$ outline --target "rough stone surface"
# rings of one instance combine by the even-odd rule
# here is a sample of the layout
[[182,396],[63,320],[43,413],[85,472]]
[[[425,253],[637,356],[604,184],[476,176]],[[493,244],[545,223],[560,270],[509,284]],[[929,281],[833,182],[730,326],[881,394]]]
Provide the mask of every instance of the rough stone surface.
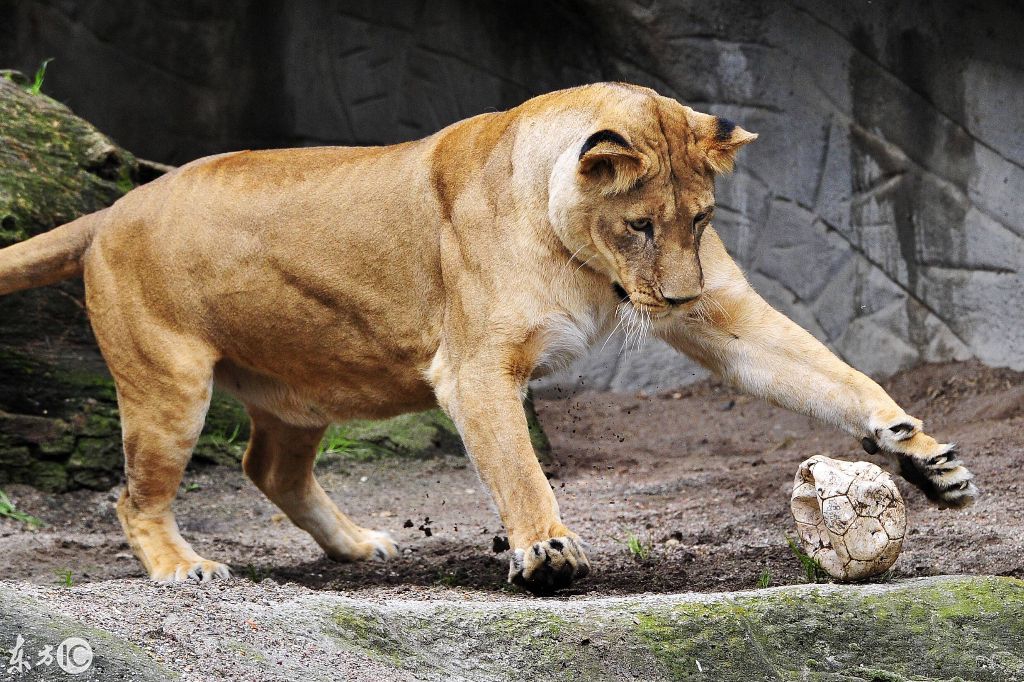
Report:
[[[371,459],[383,456],[418,457],[429,457],[463,450],[462,442],[455,425],[440,408],[422,412],[406,414],[383,420],[353,420],[330,427],[324,441],[324,451],[317,463],[327,464],[339,457],[349,459]],[[524,404],[531,441],[538,458],[543,464],[555,466],[550,444],[535,411],[531,393]]]
[[206,585],[159,586],[139,580],[99,582],[69,589],[0,582],[0,597],[7,608],[0,615],[0,647],[26,630],[32,633],[55,622],[89,640],[110,666],[129,659],[141,664],[139,679],[159,666],[184,680],[229,679],[243,680],[344,679],[487,681],[551,679],[622,680],[707,680],[747,682],[814,679],[822,682],[939,681],[1009,682],[1024,679],[1024,582],[1010,578],[937,577],[866,586],[803,586],[711,595],[684,594],[558,601],[510,597],[478,592],[434,590],[413,599],[382,595],[341,596],[268,581],[256,584],[240,579]]
[[[179,679],[177,675],[159,665],[141,648],[104,630],[88,626],[74,619],[62,615],[36,600],[29,599],[7,585],[0,584],[0,602],[4,606],[0,611],[0,680],[24,680],[43,681],[75,679],[102,682],[113,680],[130,680],[134,682],[143,682]],[[60,645],[69,638],[79,638],[87,641],[92,653],[92,661],[89,668],[72,676],[61,668],[57,658]],[[22,643],[20,658],[14,659],[14,652],[20,635]],[[39,652],[51,646],[49,664]],[[86,662],[79,653],[73,661]],[[14,664],[16,660],[25,663],[29,668]]]
[[[762,137],[742,153],[736,174],[720,183],[717,226],[758,290],[859,368],[881,376],[926,360],[978,358],[989,364],[1024,369],[1024,141],[1018,119],[1024,104],[1024,9],[1017,1],[873,3],[867,0],[669,1],[479,2],[282,2],[274,13],[246,0],[170,6],[157,0],[74,3],[45,1],[0,4],[0,61],[30,71],[45,57],[55,57],[45,87],[142,156],[176,164],[209,153],[247,147],[388,143],[418,137],[465,116],[513,105],[536,93],[588,81],[620,79],[646,84],[701,109],[730,117]],[[704,374],[658,342],[624,355],[615,341],[559,381],[615,388],[667,388]]]

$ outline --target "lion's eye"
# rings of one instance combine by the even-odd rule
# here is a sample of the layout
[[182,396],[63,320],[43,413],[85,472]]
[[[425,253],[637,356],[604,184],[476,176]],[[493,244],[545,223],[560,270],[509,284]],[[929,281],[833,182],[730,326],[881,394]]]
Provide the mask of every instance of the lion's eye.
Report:
[[626,221],[628,227],[632,231],[643,234],[649,238],[653,238],[653,222],[649,219],[643,218],[645,219],[631,220]]
[[694,216],[693,220],[693,224],[695,227],[699,225],[709,218],[713,210],[714,209],[709,209],[699,213]]

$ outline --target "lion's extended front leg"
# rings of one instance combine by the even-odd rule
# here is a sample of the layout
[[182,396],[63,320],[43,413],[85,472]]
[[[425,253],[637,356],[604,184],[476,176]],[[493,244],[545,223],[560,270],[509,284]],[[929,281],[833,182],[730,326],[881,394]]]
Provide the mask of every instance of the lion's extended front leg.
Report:
[[840,360],[814,337],[767,304],[750,286],[726,252],[717,235],[709,229],[701,248],[701,260],[705,270],[706,289],[698,308],[666,329],[662,336],[677,349],[689,355],[742,389],[780,406],[824,420],[857,437],[869,452],[881,450],[897,458],[903,476],[920,487],[931,500],[944,507],[970,506],[978,495],[970,472],[961,464],[953,444],[940,444],[921,430],[921,421],[906,414],[878,384]]
[[497,369],[463,367],[458,371],[447,371],[437,387],[438,401],[452,418],[459,430],[470,458],[495,501],[514,553],[508,580],[535,592],[545,592],[565,586],[589,574],[589,563],[578,542],[578,537],[563,525],[552,489],[538,462],[530,440],[520,388],[511,376]]

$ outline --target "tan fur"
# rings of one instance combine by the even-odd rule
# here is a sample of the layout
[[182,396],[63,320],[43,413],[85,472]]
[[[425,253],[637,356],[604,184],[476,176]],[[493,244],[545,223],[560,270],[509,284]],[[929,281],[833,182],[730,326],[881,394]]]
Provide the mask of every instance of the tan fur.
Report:
[[[627,317],[757,395],[825,420],[927,469],[929,459],[941,454],[943,483],[954,483],[940,501],[958,505],[974,499],[969,475],[871,380],[850,368],[754,294],[709,225],[715,172],[730,168],[737,149],[757,137],[737,127],[723,138],[717,120],[642,88],[620,84],[599,84],[540,96],[512,110],[469,118],[418,142],[379,148],[318,148],[236,153],[201,159],[131,193],[108,210],[0,252],[0,292],[49,283],[84,270],[88,307],[99,344],[116,381],[123,423],[128,485],[117,510],[133,547],[154,579],[207,578],[225,574],[227,567],[198,557],[179,534],[169,508],[205,415],[214,381],[243,399],[252,414],[253,434],[243,468],[259,487],[335,559],[393,556],[395,544],[385,535],[358,527],[336,508],[312,476],[312,460],[323,429],[330,421],[386,417],[439,404],[452,416],[484,484],[492,494],[516,552],[509,578],[535,590],[551,589],[586,574],[590,566],[575,537],[562,522],[555,497],[531,449],[522,402],[528,377],[568,363]],[[581,153],[589,137],[601,130],[617,134]],[[621,302],[612,285],[623,287],[630,300]]]

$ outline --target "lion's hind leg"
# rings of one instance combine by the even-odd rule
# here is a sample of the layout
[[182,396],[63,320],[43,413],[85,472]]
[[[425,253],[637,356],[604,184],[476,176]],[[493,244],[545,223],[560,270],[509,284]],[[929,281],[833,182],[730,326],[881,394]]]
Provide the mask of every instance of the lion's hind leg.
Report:
[[109,343],[103,348],[115,377],[122,424],[127,482],[117,506],[117,512],[130,544],[152,578],[160,582],[195,580],[203,582],[231,575],[226,565],[203,558],[181,537],[171,507],[186,466],[203,425],[212,392],[212,353],[200,344],[171,335],[144,345],[139,343],[113,348]]
[[397,545],[387,533],[362,528],[342,513],[316,480],[313,471],[318,445],[325,431],[324,427],[309,428],[291,425],[271,414],[250,406],[249,410],[252,418],[252,434],[242,463],[245,473],[295,524],[310,534],[330,558],[340,561],[353,561],[369,559],[385,560],[397,555]]

